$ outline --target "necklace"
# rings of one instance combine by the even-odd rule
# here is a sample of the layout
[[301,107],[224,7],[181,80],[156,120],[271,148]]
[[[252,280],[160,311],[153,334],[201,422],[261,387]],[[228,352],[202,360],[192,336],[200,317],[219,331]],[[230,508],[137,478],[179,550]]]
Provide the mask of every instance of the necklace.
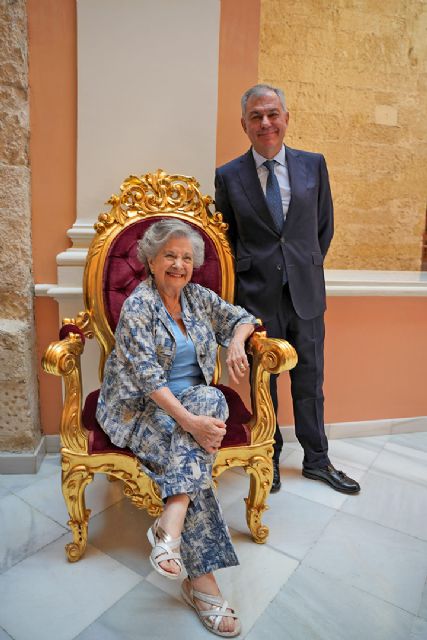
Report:
[[172,319],[177,320],[181,319],[182,315],[180,308],[180,300],[178,300],[178,302],[171,308],[167,305],[165,301],[163,301],[166,309],[169,314],[172,318]]

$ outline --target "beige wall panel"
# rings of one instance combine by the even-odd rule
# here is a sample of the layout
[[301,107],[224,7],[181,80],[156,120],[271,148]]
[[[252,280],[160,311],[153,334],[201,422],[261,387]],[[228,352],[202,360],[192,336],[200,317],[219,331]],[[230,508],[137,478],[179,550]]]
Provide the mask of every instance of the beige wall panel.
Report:
[[425,114],[427,99],[427,6],[420,0],[404,0],[385,2],[348,2],[341,0],[331,3],[309,1],[261,0],[259,80],[284,87],[291,116],[286,142],[291,146],[324,153],[328,162],[336,210],[336,234],[327,261],[328,268],[395,270],[416,270],[420,268],[422,234],[425,222],[427,167],[427,125]]
[[121,181],[131,173],[143,173],[161,168],[170,173],[180,173],[197,176],[203,192],[212,193],[215,162],[219,28],[220,5],[218,0],[155,0],[79,0],[78,8],[78,220],[92,220],[102,211],[102,204],[112,191],[116,192]]

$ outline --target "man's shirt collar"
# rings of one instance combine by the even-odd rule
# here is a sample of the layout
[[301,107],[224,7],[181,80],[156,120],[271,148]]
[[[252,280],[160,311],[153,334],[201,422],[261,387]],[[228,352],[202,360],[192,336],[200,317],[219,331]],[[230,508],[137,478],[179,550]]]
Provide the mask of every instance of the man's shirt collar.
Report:
[[[285,147],[283,144],[280,150],[273,159],[274,160],[281,165],[284,166],[286,165],[286,152]],[[255,162],[257,169],[264,164],[268,160],[261,155],[252,147],[252,152]]]

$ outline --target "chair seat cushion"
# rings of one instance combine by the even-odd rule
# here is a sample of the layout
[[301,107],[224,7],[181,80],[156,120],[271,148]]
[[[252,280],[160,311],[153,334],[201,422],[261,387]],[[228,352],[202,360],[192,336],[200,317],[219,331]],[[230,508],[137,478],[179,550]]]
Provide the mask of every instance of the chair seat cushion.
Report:
[[[247,424],[252,416],[237,393],[232,389],[224,385],[214,385],[221,390],[225,397],[229,408],[229,417],[226,422],[227,426],[227,431],[222,443],[221,448],[244,446],[250,444],[250,432]],[[122,448],[118,447],[111,442],[107,434],[103,431],[96,418],[96,411],[99,394],[99,389],[92,392],[87,396],[83,410],[82,415],[83,424],[89,432],[89,453],[99,453],[118,452],[133,456],[134,455],[129,448]]]

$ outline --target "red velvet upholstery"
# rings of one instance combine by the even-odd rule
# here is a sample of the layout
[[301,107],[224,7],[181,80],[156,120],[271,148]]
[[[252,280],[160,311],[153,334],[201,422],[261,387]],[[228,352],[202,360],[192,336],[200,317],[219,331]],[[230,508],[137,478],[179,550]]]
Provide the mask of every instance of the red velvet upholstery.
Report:
[[[136,255],[137,242],[151,225],[165,216],[158,216],[144,219],[129,226],[122,231],[112,243],[105,263],[103,279],[104,302],[107,319],[112,330],[114,333],[120,314],[121,308],[125,299],[129,296],[137,285],[147,277],[144,266],[140,263]],[[195,227],[204,238],[205,246],[205,261],[201,268],[194,271],[192,281],[207,287],[220,294],[221,272],[214,244],[206,234],[197,227]]]
[[80,328],[73,324],[69,323],[62,326],[60,330],[59,335],[60,340],[64,339],[65,338],[71,333],[78,334],[81,338],[84,345],[85,343],[85,338],[84,334],[81,330]]
[[[225,395],[229,407],[230,417],[226,420],[227,427],[227,431],[222,443],[222,448],[249,444],[250,440],[250,433],[248,428],[245,423],[249,422],[251,415],[236,392],[230,388],[223,385],[216,385]],[[96,408],[99,395],[99,389],[90,393],[86,399],[82,414],[83,424],[89,432],[89,453],[103,453],[115,451],[129,455],[134,455],[128,448],[124,449],[118,447],[112,443],[107,435],[102,429],[96,419]]]

